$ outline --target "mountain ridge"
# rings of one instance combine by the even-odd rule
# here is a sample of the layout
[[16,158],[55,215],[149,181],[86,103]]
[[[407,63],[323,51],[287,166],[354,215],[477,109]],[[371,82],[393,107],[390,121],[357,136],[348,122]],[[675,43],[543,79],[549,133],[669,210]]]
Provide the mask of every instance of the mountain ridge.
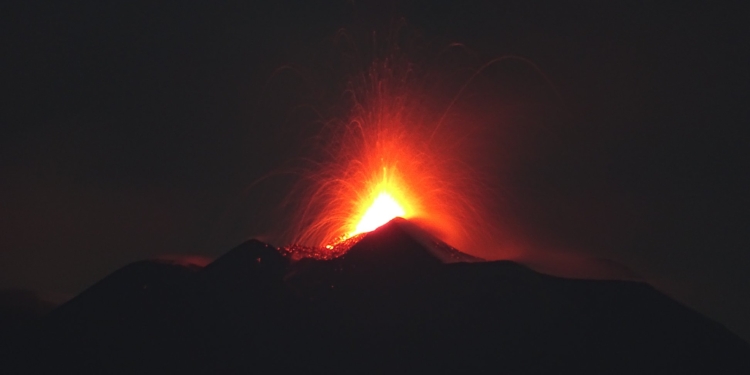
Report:
[[644,282],[567,279],[540,273],[512,261],[485,261],[455,253],[454,249],[411,227],[409,222],[399,218],[365,235],[342,256],[329,260],[307,258],[295,260],[278,249],[257,240],[246,241],[203,268],[151,262],[137,262],[118,270],[50,314],[24,344],[13,350],[15,363],[39,373],[62,368],[87,373],[137,372],[228,373],[274,368],[276,372],[325,371],[334,373],[403,371],[482,372],[490,370],[517,373],[631,373],[635,372],[742,373],[750,369],[750,346],[718,324],[674,301]]

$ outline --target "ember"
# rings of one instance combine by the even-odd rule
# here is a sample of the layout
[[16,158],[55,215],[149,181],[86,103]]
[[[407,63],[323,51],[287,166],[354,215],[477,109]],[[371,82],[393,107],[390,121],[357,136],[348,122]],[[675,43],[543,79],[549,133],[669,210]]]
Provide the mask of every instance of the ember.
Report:
[[[497,124],[477,120],[477,114],[470,112],[476,103],[466,104],[471,85],[488,65],[464,67],[465,76],[450,75],[445,81],[434,80],[435,71],[418,69],[422,65],[431,65],[413,56],[400,45],[400,30],[395,30],[384,43],[372,41],[374,52],[345,63],[348,78],[343,88],[344,95],[336,101],[334,115],[321,121],[324,125],[316,139],[323,140],[318,157],[305,157],[306,165],[294,197],[289,201],[302,202],[296,214],[298,231],[290,243],[319,248],[311,253],[330,250],[335,258],[340,243],[358,234],[372,231],[395,217],[402,217],[416,222],[439,238],[452,246],[474,252],[479,251],[477,245],[489,237],[496,248],[498,240],[495,209],[498,196],[495,181],[491,181],[493,173],[476,161],[483,152],[498,147],[488,135]],[[350,46],[353,51],[362,51],[355,46]]]

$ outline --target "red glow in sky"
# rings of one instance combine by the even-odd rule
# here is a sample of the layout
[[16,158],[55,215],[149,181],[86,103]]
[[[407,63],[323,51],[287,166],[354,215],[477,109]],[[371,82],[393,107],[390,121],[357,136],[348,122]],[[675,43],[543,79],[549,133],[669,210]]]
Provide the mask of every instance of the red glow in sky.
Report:
[[[316,159],[302,179],[301,205],[296,224],[298,230],[291,242],[305,246],[328,247],[362,233],[371,231],[398,216],[419,223],[421,227],[452,246],[471,252],[489,237],[498,243],[492,216],[495,196],[487,177],[492,175],[475,162],[477,158],[486,155],[485,150],[496,150],[483,117],[471,112],[478,104],[471,101],[466,89],[483,68],[456,70],[467,74],[458,76],[453,70],[444,75],[445,81],[435,71],[419,69],[423,62],[416,62],[393,40],[388,40],[373,53],[346,62],[348,77],[341,96],[337,98],[333,117],[321,119],[323,126],[317,139],[324,140],[320,152],[323,157]],[[363,50],[352,45],[352,56]]]

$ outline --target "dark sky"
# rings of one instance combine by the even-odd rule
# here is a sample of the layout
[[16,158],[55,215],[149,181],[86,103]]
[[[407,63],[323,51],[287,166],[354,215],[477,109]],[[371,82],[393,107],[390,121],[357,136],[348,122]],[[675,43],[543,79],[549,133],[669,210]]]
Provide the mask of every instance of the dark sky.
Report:
[[218,256],[245,238],[268,232],[274,205],[285,192],[278,186],[250,189],[252,182],[272,172],[305,147],[305,131],[280,125],[279,119],[296,99],[293,84],[268,87],[275,70],[290,63],[314,69],[325,56],[316,55],[318,46],[329,44],[338,28],[381,29],[395,16],[404,16],[410,26],[431,41],[461,42],[485,58],[514,54],[533,61],[557,89],[564,111],[529,148],[533,153],[516,167],[511,188],[516,220],[527,236],[546,246],[572,248],[588,255],[612,259],[634,270],[671,295],[750,340],[750,250],[748,190],[747,93],[749,81],[745,13],[724,4],[633,5],[583,4],[550,6],[528,2],[412,1],[386,6],[347,1],[210,2],[10,1],[0,4],[3,96],[0,124],[0,289],[24,288],[62,297],[73,295],[114,270],[134,260],[169,255]]

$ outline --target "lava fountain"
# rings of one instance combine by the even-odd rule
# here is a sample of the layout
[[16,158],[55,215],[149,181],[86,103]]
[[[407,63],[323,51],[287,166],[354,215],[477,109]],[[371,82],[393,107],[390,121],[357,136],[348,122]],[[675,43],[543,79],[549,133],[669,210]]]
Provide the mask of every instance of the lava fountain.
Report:
[[[371,49],[362,49],[343,31],[337,39],[344,49],[342,66],[335,71],[347,73],[340,95],[332,106],[334,115],[327,117],[321,115],[315,123],[322,125],[314,140],[318,143],[315,157],[302,158],[305,163],[291,201],[303,203],[292,212],[296,220],[292,243],[330,250],[362,233],[371,231],[395,217],[408,219],[452,246],[477,255],[485,243],[492,242],[494,247],[503,240],[497,218],[498,185],[492,170],[484,163],[497,147],[497,117],[490,120],[475,110],[481,101],[469,95],[471,87],[490,64],[476,64],[469,68],[465,65],[446,74],[446,68],[434,67],[446,52],[424,58],[405,47],[401,28],[396,28],[378,43],[370,41]],[[498,113],[497,108],[489,108],[493,114]]]
[[407,215],[401,205],[386,191],[381,191],[362,216],[354,231],[350,235],[350,236],[371,231],[386,223],[396,217],[403,217]]

